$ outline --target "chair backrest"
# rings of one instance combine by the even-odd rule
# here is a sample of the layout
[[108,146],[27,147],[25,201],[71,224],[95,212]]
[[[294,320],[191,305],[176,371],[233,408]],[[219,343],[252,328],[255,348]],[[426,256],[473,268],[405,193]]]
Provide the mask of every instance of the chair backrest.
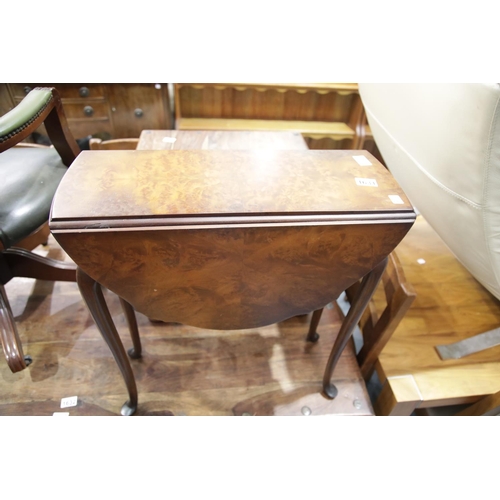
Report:
[[360,93],[374,138],[387,166],[415,206],[472,275],[496,297],[500,297],[500,84],[359,84]]
[[54,146],[61,158],[65,166],[69,166],[80,153],[80,149],[69,129],[59,94],[55,88],[40,88],[36,87],[12,110],[0,118],[0,152],[6,151],[26,138],[31,134],[43,123]]

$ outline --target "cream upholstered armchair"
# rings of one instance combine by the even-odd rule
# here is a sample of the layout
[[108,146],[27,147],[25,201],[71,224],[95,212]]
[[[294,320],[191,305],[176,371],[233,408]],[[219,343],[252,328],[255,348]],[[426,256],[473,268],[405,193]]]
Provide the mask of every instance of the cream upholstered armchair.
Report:
[[360,93],[374,138],[387,166],[418,210],[472,275],[491,293],[500,300],[500,84],[359,84]]

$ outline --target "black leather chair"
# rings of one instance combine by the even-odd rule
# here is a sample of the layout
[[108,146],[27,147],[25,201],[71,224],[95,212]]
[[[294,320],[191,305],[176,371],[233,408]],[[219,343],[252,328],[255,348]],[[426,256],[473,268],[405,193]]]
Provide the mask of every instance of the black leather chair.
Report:
[[[43,257],[30,252],[39,242],[48,236],[48,219],[52,200],[59,183],[69,166],[81,151],[68,128],[59,95],[54,88],[36,88],[29,93],[18,106],[0,118],[0,174],[2,178],[0,185],[0,341],[9,366],[12,372],[23,370],[31,361],[30,356],[25,356],[5,290],[4,285],[14,277],[28,277],[38,279],[60,281],[76,281],[76,267],[72,264]],[[22,147],[16,146],[30,135],[43,123],[54,147]]]

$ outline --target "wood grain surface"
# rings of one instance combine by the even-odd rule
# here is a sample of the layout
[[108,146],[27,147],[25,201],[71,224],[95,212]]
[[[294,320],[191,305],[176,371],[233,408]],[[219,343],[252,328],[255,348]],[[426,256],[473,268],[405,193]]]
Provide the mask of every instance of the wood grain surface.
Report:
[[[369,153],[362,151],[285,151],[259,150],[251,151],[184,150],[180,151],[85,151],[81,153],[62,180],[55,196],[51,216],[51,230],[57,229],[55,222],[62,220],[79,222],[91,219],[155,217],[159,216],[238,215],[362,213],[414,213],[411,204],[390,173]],[[367,178],[376,180],[377,187],[357,185],[356,178]],[[352,155],[363,155],[372,163],[368,166],[360,166]],[[402,204],[394,204],[389,195],[401,196]]]
[[362,277],[391,252],[409,228],[409,224],[370,224],[356,225],[256,228],[242,228],[173,230],[55,233],[57,240],[85,273],[129,302],[136,309],[149,317],[166,321],[176,321],[205,328],[232,329],[255,327],[273,323],[298,314],[308,313],[324,306],[336,298],[343,290]]

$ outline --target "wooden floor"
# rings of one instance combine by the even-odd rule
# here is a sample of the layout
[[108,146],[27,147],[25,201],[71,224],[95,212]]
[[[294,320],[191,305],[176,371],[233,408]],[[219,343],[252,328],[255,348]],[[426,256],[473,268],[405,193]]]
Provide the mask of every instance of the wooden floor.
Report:
[[[350,344],[343,354],[332,379],[339,389],[339,395],[333,402],[320,394],[323,371],[340,324],[339,316],[334,307],[326,309],[319,327],[320,340],[315,345],[304,342],[310,316],[293,318],[276,325],[245,331],[211,331],[176,324],[154,323],[141,314],[137,315],[143,346],[143,359],[131,361],[140,394],[137,415],[301,415],[309,413],[313,415],[373,415],[373,410]],[[68,412],[72,415],[118,415],[127,397],[124,382],[107,346],[102,339],[80,296],[76,283],[55,283],[16,278],[5,286],[16,319],[25,352],[33,357],[33,363],[23,372],[12,374],[4,360],[0,358],[0,415],[51,415],[55,412]],[[107,291],[106,296],[110,310],[127,349],[131,343],[117,297]],[[37,247],[37,253],[59,259],[68,259],[51,236],[48,247]],[[78,396],[78,406],[66,409],[60,409],[61,398]]]

